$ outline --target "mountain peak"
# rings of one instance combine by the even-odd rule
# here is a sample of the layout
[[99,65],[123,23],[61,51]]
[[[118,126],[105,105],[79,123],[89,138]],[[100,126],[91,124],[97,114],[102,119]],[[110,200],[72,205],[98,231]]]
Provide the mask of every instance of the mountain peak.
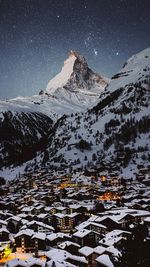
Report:
[[103,77],[98,74],[93,72],[88,66],[86,59],[78,52],[72,49],[69,53],[69,57],[64,61],[64,65],[62,68],[61,72],[58,74],[52,79],[49,82],[46,89],[46,92],[50,94],[54,94],[57,90],[57,89],[64,88],[70,90],[68,91],[85,90],[93,90],[93,88],[95,92],[95,87],[97,88],[97,92],[100,93],[100,91],[104,89],[108,82],[108,79],[103,78]]
[[85,57],[79,53],[79,52],[74,50],[70,50],[69,55],[69,57],[73,57],[72,56],[76,57],[76,60],[77,58],[80,62],[88,64],[87,63]]

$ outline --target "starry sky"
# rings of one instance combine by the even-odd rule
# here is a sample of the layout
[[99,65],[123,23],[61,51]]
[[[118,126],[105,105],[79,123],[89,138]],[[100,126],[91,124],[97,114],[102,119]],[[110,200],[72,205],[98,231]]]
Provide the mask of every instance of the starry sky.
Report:
[[41,90],[45,88],[49,80],[59,72],[70,50],[76,50],[86,57],[90,67],[97,72],[109,77],[116,73],[130,56],[146,48],[150,45],[150,0],[0,0],[0,99],[11,98],[20,95],[24,96],[36,94]]

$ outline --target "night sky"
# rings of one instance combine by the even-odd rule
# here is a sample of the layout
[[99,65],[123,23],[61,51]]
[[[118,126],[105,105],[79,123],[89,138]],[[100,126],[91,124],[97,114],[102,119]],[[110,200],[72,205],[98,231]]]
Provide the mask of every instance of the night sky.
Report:
[[0,45],[0,98],[9,98],[21,95],[30,95],[38,93],[40,89],[44,89],[50,79],[60,71],[64,60],[67,58],[68,51],[72,50],[76,50],[86,57],[90,67],[97,72],[109,77],[116,73],[127,59],[132,55],[146,48],[150,45],[150,0],[0,0],[0,36],[1,40]]

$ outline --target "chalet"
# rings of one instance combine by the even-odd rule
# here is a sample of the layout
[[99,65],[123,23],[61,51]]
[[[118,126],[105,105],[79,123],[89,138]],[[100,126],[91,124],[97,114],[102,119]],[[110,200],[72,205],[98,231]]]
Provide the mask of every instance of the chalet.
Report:
[[84,229],[80,229],[82,230],[79,230],[73,234],[73,238],[74,242],[78,243],[78,244],[82,246],[80,247],[87,246],[89,244],[93,245],[94,247],[95,243],[94,236],[91,230]]
[[0,220],[0,229],[3,228],[7,228],[7,222],[4,220]]
[[107,229],[107,227],[101,224],[94,222],[89,222],[87,226],[84,228],[92,231],[90,232],[94,233],[93,234],[95,242],[96,245],[102,237],[108,232]]
[[95,261],[94,256],[94,249],[88,246],[85,246],[80,249],[79,250],[79,254],[85,257],[87,261],[88,262],[87,267],[94,267],[95,263],[94,265],[94,259]]
[[35,247],[35,254],[39,253],[38,252],[38,250],[45,250],[46,248],[46,234],[44,233],[36,233],[32,236],[31,240],[34,241]]
[[22,221],[20,217],[18,216],[13,216],[7,219],[8,225],[7,226],[8,230],[12,233],[17,233],[21,227],[22,225]]
[[65,214],[69,213],[67,212],[67,208],[65,207],[59,206],[61,207],[57,207],[55,208],[56,212],[56,213],[60,213],[65,215]]
[[54,228],[52,226],[45,224],[41,222],[36,221],[33,221],[29,222],[22,227],[21,230],[28,228],[29,229],[33,230],[35,232],[44,233],[49,234],[54,231]]
[[0,210],[6,210],[6,206],[7,206],[5,201],[0,201]]
[[65,250],[70,253],[73,254],[78,255],[78,250],[79,250],[81,246],[78,244],[74,242],[70,241],[66,240],[68,241],[65,241],[60,244],[58,244],[58,248]]
[[68,206],[69,210],[69,213],[75,213],[73,212],[82,213],[82,215],[86,213],[87,211],[87,209],[85,207],[78,204],[73,204]]
[[56,213],[56,211],[55,207],[45,207],[44,210],[47,214],[48,213],[52,214],[52,215]]
[[24,203],[28,204],[29,203],[33,201],[34,199],[32,195],[25,195],[24,198]]
[[20,212],[30,215],[34,214],[34,207],[32,206],[26,206],[20,210],[22,211]]
[[35,217],[37,221],[40,221],[46,224],[49,224],[51,219],[51,215],[47,213],[40,213],[40,214],[35,216],[34,219]]
[[22,230],[15,235],[15,240],[16,248],[17,252],[27,253],[34,252],[35,250],[35,243],[33,239],[32,240],[32,236],[34,236],[34,231],[29,229],[25,229],[27,230]]
[[9,234],[10,234],[8,230],[5,228],[0,228],[0,241],[9,241]]
[[48,234],[46,238],[47,240],[47,246],[54,247],[60,244],[65,241],[71,240],[71,236],[67,234],[60,232],[56,232],[58,233],[53,233],[49,235]]
[[117,222],[113,219],[109,217],[105,217],[105,218],[100,220],[100,223],[105,226],[108,230],[109,231],[116,230],[114,229],[119,229],[120,227],[119,223]]
[[69,233],[74,227],[75,226],[79,216],[79,214],[77,213],[67,214],[57,213],[53,215],[53,219],[56,223],[56,226],[59,231]]
[[131,237],[131,232],[124,231],[120,230],[114,230],[112,231],[107,233],[103,239],[101,240],[100,240],[99,244],[105,247],[116,246],[120,246],[125,241],[127,237]]

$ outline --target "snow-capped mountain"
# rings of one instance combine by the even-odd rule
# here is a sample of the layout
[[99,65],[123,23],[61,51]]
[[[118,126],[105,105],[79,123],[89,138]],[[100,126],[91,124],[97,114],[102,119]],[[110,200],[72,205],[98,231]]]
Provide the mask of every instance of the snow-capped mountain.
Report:
[[75,92],[81,90],[94,92],[100,94],[101,91],[105,88],[109,81],[109,79],[103,77],[95,73],[89,68],[85,58],[77,52],[75,51],[70,51],[68,59],[64,62],[64,65],[60,73],[53,78],[48,84],[46,90],[47,93],[52,94],[57,94],[58,90],[62,88],[67,89],[72,92],[74,91]]
[[[77,112],[85,110],[89,106],[96,102],[100,95],[101,91],[105,88],[109,81],[108,79],[104,78],[99,75],[94,73],[89,67],[84,57],[73,51],[69,53],[69,57],[65,62],[61,72],[48,83],[46,90],[39,93],[40,94],[29,97],[19,97],[5,101],[1,100],[0,101],[0,167],[25,160],[30,159],[36,153],[28,152],[28,148],[30,151],[33,145],[35,152],[41,147],[41,143],[46,142],[46,138],[50,131],[54,122],[63,115]],[[24,156],[26,152],[29,156]]]
[[18,112],[39,112],[44,114],[50,117],[55,121],[64,114],[69,114],[73,112],[83,111],[84,110],[91,105],[93,105],[99,97],[101,92],[103,91],[108,84],[110,80],[95,73],[89,68],[85,58],[75,51],[71,51],[68,58],[65,62],[61,72],[57,75],[51,80],[49,82],[45,90],[40,90],[39,95],[35,95],[30,97],[21,97],[21,96],[5,101],[0,100],[0,113],[7,111]]
[[112,79],[110,83],[101,94],[99,101],[97,105],[85,112],[81,112],[70,116],[63,116],[55,125],[53,134],[50,135],[50,142],[45,153],[49,154],[49,160],[47,165],[62,169],[69,168],[69,170],[78,169],[82,170],[89,167],[92,168],[98,167],[102,171],[107,170],[111,171],[117,169],[121,175],[129,177],[134,177],[137,172],[139,166],[148,166],[150,158],[149,150],[150,146],[149,140],[150,120],[149,104],[150,88],[150,48],[148,48],[128,60],[124,66]]
[[[70,51],[68,59],[64,63],[64,65],[60,73],[53,78],[48,84],[46,90],[41,92],[41,94],[46,95],[51,99],[51,98],[55,99],[59,101],[65,105],[73,107],[74,111],[81,111],[90,106],[99,98],[100,94],[108,84],[110,80],[95,73],[89,68],[85,58],[76,51]],[[64,114],[68,114],[65,111]]]

